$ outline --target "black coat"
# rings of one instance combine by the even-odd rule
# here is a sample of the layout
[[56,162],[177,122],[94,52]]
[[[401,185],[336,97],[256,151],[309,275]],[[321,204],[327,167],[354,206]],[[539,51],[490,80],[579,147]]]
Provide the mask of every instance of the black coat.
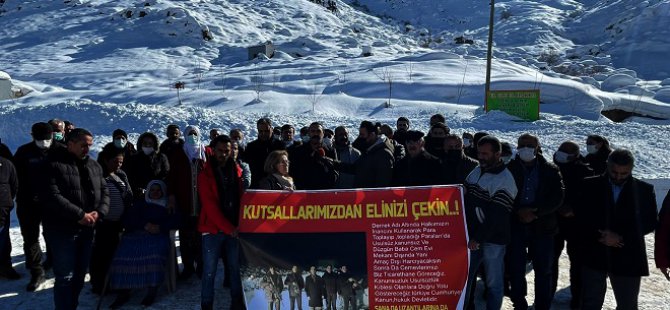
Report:
[[11,151],[8,146],[3,143],[0,142],[0,157],[3,157],[10,160],[13,160],[13,157]]
[[436,157],[423,150],[416,158],[412,158],[409,155],[400,160],[393,169],[393,186],[422,186],[439,184],[442,178],[441,169],[441,161]]
[[[259,189],[270,190],[287,190],[289,189],[285,188],[275,175],[269,175],[260,180],[259,183],[258,187]],[[296,188],[295,184],[292,189],[293,190],[297,189]]]
[[347,273],[340,273],[338,276],[338,293],[345,298],[356,295],[356,291],[359,287],[358,282],[354,279],[353,279],[351,274]]
[[17,194],[19,183],[16,171],[14,166],[10,160],[0,156],[0,227],[3,227],[5,223],[9,220],[9,214],[13,207],[13,201]]
[[[287,275],[284,281],[284,283],[288,289],[290,297],[291,296],[298,296],[305,287],[305,283],[303,278],[302,277],[299,273],[294,273],[292,272]],[[296,289],[296,285],[298,289],[297,291]]]
[[[334,188],[338,178],[338,174],[331,161],[326,160],[317,153],[313,152],[310,144],[303,144],[292,153],[290,158],[291,164],[291,168],[290,172],[295,182],[296,187],[302,190],[313,190],[330,189]],[[337,159],[337,153],[331,148],[324,148],[325,156],[333,159]]]
[[338,163],[335,167],[347,173],[354,173],[354,188],[369,188],[388,187],[392,185],[393,179],[393,169],[395,160],[393,153],[393,146],[389,139],[380,141],[364,151],[360,150],[362,154],[354,164]]
[[590,167],[595,173],[595,175],[599,175],[604,173],[607,168],[607,160],[612,150],[608,148],[602,147],[597,153],[593,154],[589,154],[585,156],[584,160]]
[[472,158],[462,153],[460,157],[456,159],[452,159],[447,156],[442,157],[442,172],[443,176],[442,180],[443,184],[463,184],[466,178],[479,163]]
[[152,180],[165,180],[169,172],[170,168],[168,157],[161,153],[155,152],[149,155],[145,155],[143,152],[139,152],[124,160],[123,170],[127,173],[131,185],[133,186],[133,191],[138,195],[144,192],[148,183]]
[[[42,192],[47,185],[45,180],[44,175],[48,162],[48,155],[56,149],[60,149],[64,148],[62,144],[58,143],[52,143],[48,149],[40,149],[33,141],[19,147],[16,152],[13,160],[19,179],[21,186],[16,198],[19,210],[24,204],[27,208],[31,203],[38,203],[40,193]],[[36,215],[39,216],[40,210],[29,210]]]
[[309,307],[323,307],[323,300],[326,295],[325,283],[323,279],[317,275],[314,275],[314,279],[310,273],[305,279],[305,291],[308,297],[309,303],[308,301]]
[[326,293],[330,295],[334,295],[337,294],[338,288],[338,277],[335,273],[331,272],[332,273],[325,272],[322,277],[324,281]]
[[404,145],[392,139],[391,138],[391,142],[393,146],[393,152],[395,160],[395,163],[397,163],[404,158],[405,158],[406,154],[405,148]]
[[527,207],[538,209],[535,213],[538,218],[529,224],[524,224],[531,226],[533,232],[538,234],[549,235],[555,235],[558,231],[556,212],[561,205],[564,197],[564,188],[561,176],[558,167],[546,160],[545,158],[538,154],[536,159],[538,163],[539,173],[539,185],[535,197],[535,201],[529,205],[522,205],[524,182],[523,163],[518,157],[511,161],[508,168],[514,177],[518,192],[515,200],[512,218],[512,225],[525,225],[520,222],[516,213],[520,208]]
[[[584,179],[577,216],[580,230],[581,250],[584,265],[594,269],[608,272],[616,275],[627,276],[645,276],[649,275],[646,246],[644,236],[654,231],[657,223],[657,213],[654,189],[652,185],[632,177],[626,182],[616,204],[613,199],[612,188],[608,175],[602,175]],[[623,247],[619,248],[605,246],[598,241],[601,235],[598,230],[609,230],[623,237]]]
[[284,143],[277,139],[272,138],[267,141],[255,140],[249,143],[246,148],[243,160],[250,165],[252,181],[251,182],[251,188],[254,189],[259,188],[259,181],[267,175],[264,171],[264,164],[267,157],[272,151],[285,149]]
[[557,163],[561,173],[565,187],[565,197],[562,205],[559,209],[558,220],[559,230],[566,238],[574,240],[576,238],[578,238],[576,218],[572,217],[568,218],[561,215],[563,213],[570,211],[574,212],[580,203],[580,195],[584,190],[582,185],[585,178],[595,175],[594,174],[593,170],[589,168],[587,164],[583,163],[580,159],[569,163]]
[[104,218],[109,209],[109,197],[102,169],[98,163],[89,157],[82,159],[77,158],[65,148],[60,148],[49,154],[49,162],[46,174],[48,178],[48,185],[43,197],[45,204],[43,223],[46,229],[54,229],[74,232],[83,227],[77,223],[88,212],[97,211],[100,217]]

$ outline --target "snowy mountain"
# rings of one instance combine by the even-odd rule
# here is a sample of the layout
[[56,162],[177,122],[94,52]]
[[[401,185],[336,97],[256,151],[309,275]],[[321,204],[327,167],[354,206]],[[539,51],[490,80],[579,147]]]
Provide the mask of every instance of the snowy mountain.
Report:
[[[602,134],[616,147],[628,147],[637,157],[635,175],[654,182],[660,200],[670,186],[670,151],[666,141],[670,128],[670,63],[665,56],[670,48],[670,0],[498,0],[496,4],[492,90],[539,89],[541,93],[541,120],[527,123],[501,112],[483,113],[489,1],[436,0],[337,0],[337,13],[308,0],[143,0],[0,0],[0,99],[0,113],[0,138],[13,150],[30,140],[30,125],[56,117],[69,120],[95,133],[96,149],[110,141],[113,129],[124,128],[133,140],[147,130],[163,135],[167,124],[194,124],[204,128],[242,129],[252,141],[256,136],[255,121],[267,115],[278,125],[290,123],[301,127],[319,119],[329,128],[344,124],[354,137],[361,120],[368,119],[393,124],[399,116],[407,116],[415,129],[427,131],[430,114],[443,113],[454,133],[486,131],[512,143],[525,131],[539,135],[545,154],[551,156],[561,142],[572,139],[583,146],[587,134]],[[0,303],[5,308],[31,309],[50,308],[52,279],[42,291],[29,295],[15,282],[0,282]],[[659,273],[643,280],[640,309],[660,309],[670,291]],[[165,309],[198,308],[199,283],[192,287],[165,298],[154,307]],[[249,60],[247,48],[270,41],[277,48],[274,57]],[[555,309],[566,309],[568,298],[565,290],[557,295]],[[97,299],[87,291],[82,298],[82,308],[93,308]],[[14,242],[14,262],[22,261],[20,242]],[[12,240],[21,240],[17,221],[11,227]],[[623,122],[612,122],[601,114],[622,115]],[[614,302],[610,291],[605,306],[612,309]],[[562,273],[561,287],[568,281]]]

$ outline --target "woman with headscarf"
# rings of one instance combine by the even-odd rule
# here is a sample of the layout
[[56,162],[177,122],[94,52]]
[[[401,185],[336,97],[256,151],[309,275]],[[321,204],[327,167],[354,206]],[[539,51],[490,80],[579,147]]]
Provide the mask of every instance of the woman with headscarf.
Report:
[[125,231],[110,267],[109,284],[110,288],[120,292],[110,308],[119,308],[130,299],[130,290],[148,288],[146,296],[142,301],[142,306],[148,306],[154,303],[158,286],[164,283],[170,245],[170,230],[177,229],[179,222],[178,215],[172,210],[168,208],[168,201],[166,193],[167,187],[163,181],[153,180],[147,186],[144,200],[138,201],[126,212],[123,220]]
[[179,229],[180,243],[180,249],[183,265],[183,269],[178,278],[183,281],[188,279],[196,273],[200,278],[202,269],[201,242],[201,237],[197,230],[197,225],[200,212],[200,204],[197,191],[198,186],[197,177],[202,170],[209,155],[206,150],[206,145],[202,143],[200,130],[197,126],[189,125],[184,129],[185,141],[181,149],[174,149],[169,155],[170,170],[167,178],[168,190],[168,203],[172,208],[176,208],[183,216],[181,225]]

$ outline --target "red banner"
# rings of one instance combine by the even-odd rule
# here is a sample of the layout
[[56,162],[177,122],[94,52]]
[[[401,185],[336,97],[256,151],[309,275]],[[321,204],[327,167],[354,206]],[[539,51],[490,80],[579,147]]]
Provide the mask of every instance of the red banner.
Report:
[[[297,266],[306,271],[313,265],[319,270],[318,276],[324,276],[325,265],[349,265],[348,270],[356,269],[348,279],[354,280],[358,295],[359,309],[392,310],[408,309],[437,310],[462,308],[469,261],[462,190],[461,186],[435,186],[431,187],[417,187],[374,189],[282,192],[272,191],[249,191],[242,197],[239,228],[243,239],[253,240],[255,235],[264,237],[255,239],[265,241],[266,247],[277,247],[267,250],[276,256],[278,252],[301,252],[293,258],[276,258],[276,265]],[[264,274],[262,263],[249,263],[249,255],[258,256],[263,252],[262,245],[258,245],[255,254],[247,254],[247,268],[256,268],[257,278]],[[277,246],[281,242],[293,242],[299,245]],[[355,261],[358,254],[361,262]],[[361,279],[356,278],[356,271]]]

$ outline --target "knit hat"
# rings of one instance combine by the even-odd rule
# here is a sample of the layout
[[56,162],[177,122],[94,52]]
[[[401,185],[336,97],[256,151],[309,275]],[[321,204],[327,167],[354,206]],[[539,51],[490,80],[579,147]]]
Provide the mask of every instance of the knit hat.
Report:
[[115,131],[114,129],[112,136],[113,138],[119,136],[119,135],[123,136],[126,140],[128,139],[128,135],[127,135],[126,131],[125,131],[121,129],[116,129]]

